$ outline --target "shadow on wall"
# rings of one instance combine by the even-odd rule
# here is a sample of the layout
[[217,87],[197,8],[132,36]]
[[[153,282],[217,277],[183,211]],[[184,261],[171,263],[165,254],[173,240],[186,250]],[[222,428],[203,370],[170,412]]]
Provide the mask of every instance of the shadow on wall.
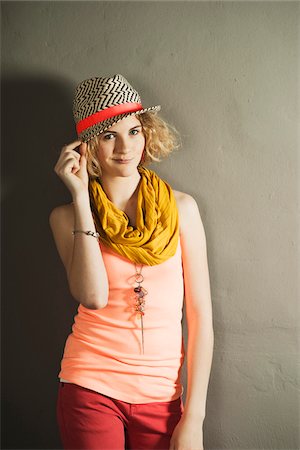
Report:
[[3,266],[3,278],[2,327],[4,340],[2,374],[3,388],[2,409],[2,448],[40,448],[47,449],[60,448],[55,413],[59,366],[66,336],[71,330],[72,320],[78,306],[69,293],[65,273],[55,248],[48,220],[50,211],[54,206],[71,201],[71,197],[66,187],[53,170],[63,145],[76,139],[75,128],[72,115],[73,85],[69,80],[22,75],[14,77],[2,77],[2,213],[2,255],[6,261]]

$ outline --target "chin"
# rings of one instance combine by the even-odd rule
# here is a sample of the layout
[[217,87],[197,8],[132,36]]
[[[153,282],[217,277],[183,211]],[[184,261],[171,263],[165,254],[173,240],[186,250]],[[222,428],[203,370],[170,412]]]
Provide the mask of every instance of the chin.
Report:
[[120,176],[124,176],[124,177],[133,175],[134,174],[137,172],[137,168],[138,164],[120,164],[116,168],[115,167],[113,172],[119,175]]

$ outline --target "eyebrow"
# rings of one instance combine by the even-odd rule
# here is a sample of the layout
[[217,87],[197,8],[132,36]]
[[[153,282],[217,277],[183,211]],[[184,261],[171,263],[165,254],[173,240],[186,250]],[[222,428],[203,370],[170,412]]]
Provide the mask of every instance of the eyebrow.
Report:
[[[130,128],[129,132],[130,131],[137,128],[142,127],[142,125],[138,125],[136,126],[135,126],[131,128]],[[118,132],[106,130],[107,131],[103,132],[103,134],[110,133],[114,133],[114,134]]]

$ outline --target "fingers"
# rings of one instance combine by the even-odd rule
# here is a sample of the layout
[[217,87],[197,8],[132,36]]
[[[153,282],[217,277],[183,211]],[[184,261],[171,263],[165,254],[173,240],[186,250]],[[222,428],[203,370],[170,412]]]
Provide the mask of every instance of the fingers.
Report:
[[66,144],[61,148],[60,155],[61,157],[64,153],[68,152],[72,152],[76,157],[76,153],[78,155],[80,155],[77,149],[81,144],[81,142],[79,139],[68,144]]
[[67,154],[71,154],[79,160],[80,158],[80,153],[76,150],[75,149],[80,146],[81,146],[81,141],[77,140],[78,141],[75,141],[62,147],[61,151],[60,158],[65,158]]
[[81,145],[82,143],[82,141],[81,140],[78,140],[74,141],[70,143],[63,146],[61,152],[65,151],[67,149],[72,150]]
[[79,170],[80,164],[79,166],[79,162],[77,158],[74,158],[73,154],[66,154],[65,153],[64,158],[60,158],[56,165],[54,169],[57,174],[66,174],[72,172],[74,173],[74,170]]
[[59,158],[56,164],[54,169],[56,173],[63,173],[67,170],[73,172],[72,166],[75,170],[79,168],[79,163],[81,156],[79,152],[75,150],[77,147],[81,146],[82,142],[80,140],[76,140],[62,147]]
[[[76,140],[72,142],[63,146],[61,150],[60,155],[54,169],[57,174],[60,175],[71,173],[75,174],[79,171],[82,164],[86,165],[87,143],[83,142],[80,140]],[[79,151],[77,150],[79,146]]]
[[81,155],[86,156],[87,148],[87,143],[83,142],[82,142],[80,146],[80,151]]

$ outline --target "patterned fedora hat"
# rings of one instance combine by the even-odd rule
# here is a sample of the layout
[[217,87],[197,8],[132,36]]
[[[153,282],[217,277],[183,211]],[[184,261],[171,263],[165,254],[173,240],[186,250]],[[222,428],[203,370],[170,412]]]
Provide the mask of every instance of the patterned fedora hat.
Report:
[[139,94],[122,75],[117,74],[111,77],[96,77],[84,80],[77,86],[73,103],[73,112],[78,138],[84,142],[88,141],[124,118],[131,115],[137,115],[149,111],[160,111],[161,105],[143,108]]

